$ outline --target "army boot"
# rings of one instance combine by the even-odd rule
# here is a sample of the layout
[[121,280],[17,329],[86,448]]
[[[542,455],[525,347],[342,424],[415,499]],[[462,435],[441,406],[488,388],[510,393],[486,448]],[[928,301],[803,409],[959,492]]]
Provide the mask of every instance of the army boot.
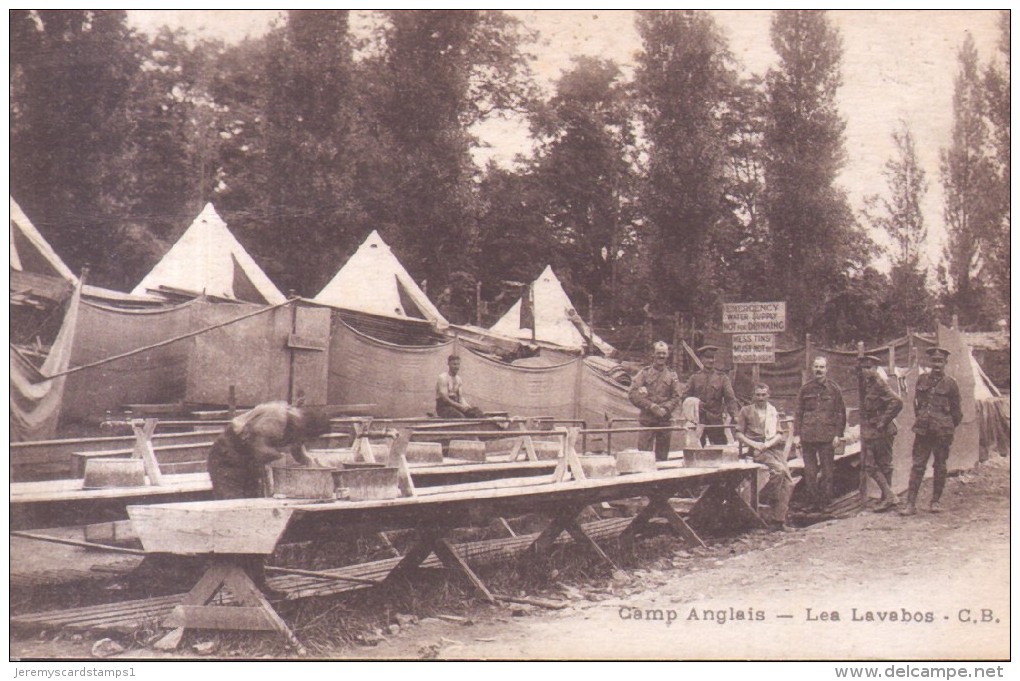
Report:
[[917,492],[912,489],[909,490],[906,505],[898,512],[903,516],[911,516],[916,515],[917,511],[916,506],[916,502]]

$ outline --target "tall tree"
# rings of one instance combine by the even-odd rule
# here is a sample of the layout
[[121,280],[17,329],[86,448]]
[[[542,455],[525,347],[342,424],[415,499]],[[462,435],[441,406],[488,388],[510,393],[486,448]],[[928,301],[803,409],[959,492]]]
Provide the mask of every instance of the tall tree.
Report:
[[535,177],[546,193],[545,218],[557,240],[570,281],[610,309],[614,307],[617,267],[632,210],[634,135],[628,99],[618,66],[610,61],[583,56],[558,82],[555,95],[541,113],[533,117],[533,130],[541,144],[535,164]]
[[365,66],[373,136],[383,152],[367,161],[364,174],[365,204],[371,223],[382,228],[412,272],[428,280],[430,291],[442,290],[455,270],[470,270],[479,208],[473,182],[476,171],[470,152],[475,141],[469,128],[501,110],[521,106],[529,94],[527,59],[518,49],[523,33],[519,23],[499,11],[388,11],[382,38],[382,58]]
[[712,18],[706,12],[658,10],[638,12],[636,24],[643,48],[637,59],[635,90],[647,145],[647,175],[641,198],[642,212],[646,215],[654,253],[653,273],[659,306],[704,321],[714,318],[720,290],[729,275],[718,266],[711,240],[731,227],[733,215],[726,191],[732,180],[729,164],[729,131],[724,113],[730,109],[736,78],[725,40]]
[[991,158],[995,172],[996,184],[995,202],[1000,214],[995,237],[991,241],[988,255],[992,269],[991,276],[995,286],[1001,291],[1008,291],[1010,282],[1010,236],[1011,220],[1010,201],[1011,183],[1010,164],[1011,148],[1010,35],[1010,10],[1000,10],[999,25],[998,59],[993,59],[986,69],[984,77],[987,113],[992,144]]
[[479,197],[481,205],[479,224],[479,252],[485,260],[485,266],[477,273],[484,287],[483,297],[490,301],[493,313],[504,311],[520,293],[519,288],[507,288],[503,282],[527,283],[538,274],[535,267],[556,257],[556,242],[552,230],[545,217],[547,194],[538,178],[529,168],[518,171],[503,169],[490,160],[479,186]]
[[841,282],[850,272],[863,270],[869,242],[856,223],[844,192],[835,183],[845,160],[844,139],[845,123],[839,112],[836,97],[841,81],[841,38],[822,11],[776,11],[771,26],[772,43],[780,63],[766,75],[767,105],[767,125],[764,137],[766,193],[765,201],[772,249],[770,255],[776,297],[786,298],[790,327],[796,332],[823,331],[826,317],[838,303]]
[[964,324],[988,324],[994,322],[1004,309],[999,293],[1008,296],[1008,290],[997,291],[990,280],[987,264],[999,232],[1001,211],[996,190],[997,186],[995,169],[989,154],[990,138],[985,111],[985,100],[979,70],[978,56],[972,37],[968,34],[958,53],[958,70],[954,86],[954,120],[951,143],[941,154],[941,174],[945,197],[944,212],[948,236],[946,251],[949,281],[948,306]]
[[931,328],[934,301],[926,281],[926,271],[920,257],[928,235],[921,206],[928,185],[923,168],[919,164],[913,135],[906,123],[902,121],[900,126],[892,135],[897,155],[887,161],[883,172],[888,186],[888,197],[869,197],[866,214],[873,226],[886,232],[892,240],[894,246],[891,259],[890,284],[887,296],[886,313],[897,328]]
[[90,262],[94,281],[118,286],[123,283],[118,260],[108,247],[120,226],[120,216],[129,211],[133,200],[122,181],[131,175],[125,167],[132,155],[126,153],[128,129],[124,106],[133,76],[140,67],[137,39],[127,26],[125,11],[58,10],[38,11],[16,10],[11,13],[12,117],[11,153],[12,193],[73,270]]
[[769,288],[771,279],[770,263],[771,241],[765,209],[764,149],[763,140],[767,122],[767,103],[762,80],[757,76],[738,83],[728,110],[724,114],[724,122],[729,132],[729,184],[727,188],[727,199],[732,208],[733,230],[717,230],[715,243],[719,259],[730,276],[726,284],[726,291],[743,300],[754,300]]
[[354,191],[355,145],[352,140],[355,115],[352,92],[353,48],[349,34],[349,12],[337,10],[290,10],[285,31],[274,36],[266,68],[268,88],[266,110],[265,185],[266,209],[258,234],[269,272],[281,287],[312,296],[335,274],[346,246],[360,236],[358,228],[366,221]]

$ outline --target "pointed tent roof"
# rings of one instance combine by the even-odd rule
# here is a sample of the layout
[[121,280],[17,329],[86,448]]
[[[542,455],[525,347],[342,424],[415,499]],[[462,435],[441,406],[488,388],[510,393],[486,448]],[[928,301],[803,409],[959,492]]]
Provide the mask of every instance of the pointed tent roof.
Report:
[[30,221],[14,199],[10,196],[10,270],[63,278],[72,285],[77,283],[77,278]]
[[328,284],[313,298],[316,302],[343,309],[400,319],[423,319],[444,327],[449,323],[415,282],[375,229],[374,229]]
[[232,234],[211,203],[205,207],[175,244],[133,290],[133,294],[157,292],[161,287],[258,303],[278,304],[286,301],[285,297]]
[[[534,298],[535,340],[574,350],[584,350],[587,344],[578,326],[587,329],[587,325],[583,322],[551,267],[547,266],[538,278],[533,282]],[[531,328],[521,328],[521,313],[522,301],[518,300],[508,312],[489,329],[493,333],[514,338],[531,340]],[[600,352],[608,356],[615,349],[597,336],[593,334],[593,342]]]

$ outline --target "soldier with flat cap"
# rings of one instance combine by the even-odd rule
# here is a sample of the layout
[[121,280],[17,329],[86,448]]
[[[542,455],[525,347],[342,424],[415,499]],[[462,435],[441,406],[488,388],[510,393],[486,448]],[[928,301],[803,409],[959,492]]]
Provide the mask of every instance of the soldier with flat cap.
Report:
[[944,372],[950,352],[942,348],[934,347],[926,350],[931,370],[918,378],[914,400],[915,421],[913,426],[914,438],[912,453],[912,465],[909,482],[907,506],[901,511],[901,515],[914,515],[916,511],[916,501],[929,458],[933,456],[934,483],[929,509],[933,514],[941,511],[940,499],[943,492],[947,476],[947,463],[955,430],[962,420],[961,398],[958,383]]
[[718,445],[728,444],[722,425],[724,412],[729,413],[733,422],[736,422],[738,405],[728,373],[715,369],[715,358],[719,347],[712,345],[707,345],[697,349],[697,354],[702,363],[702,369],[692,375],[684,391],[681,402],[690,397],[699,398],[699,423],[706,426],[702,436],[702,444],[712,443]]
[[877,355],[865,355],[858,360],[864,376],[865,388],[864,401],[860,409],[861,435],[866,450],[865,470],[880,488],[882,496],[875,510],[879,512],[885,512],[898,506],[899,500],[892,488],[893,469],[892,456],[893,444],[897,430],[894,418],[902,411],[903,402],[892,390],[879,371],[882,361]]
[[[669,349],[665,342],[659,341],[653,345],[653,363],[643,368],[633,380],[629,396],[630,401],[640,409],[639,424],[646,427],[672,426],[672,414],[679,403],[680,384],[677,375],[667,364]],[[641,451],[655,451],[656,461],[665,461],[668,457],[672,431],[662,431],[644,431],[639,434],[638,446]]]

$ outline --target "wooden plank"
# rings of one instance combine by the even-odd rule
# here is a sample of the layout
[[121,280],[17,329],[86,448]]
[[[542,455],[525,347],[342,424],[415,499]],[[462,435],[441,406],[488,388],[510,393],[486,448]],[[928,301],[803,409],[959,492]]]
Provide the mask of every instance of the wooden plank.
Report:
[[246,606],[199,606],[177,605],[161,624],[165,628],[170,628],[238,630],[272,631],[277,629],[276,624],[262,607]]
[[142,599],[118,603],[90,606],[54,611],[47,611],[11,617],[12,621],[17,620],[20,624],[27,625],[36,623],[56,626],[72,622],[86,622],[104,619],[116,618],[122,615],[134,615],[138,613],[158,609],[168,610],[182,601],[183,594],[149,599]]
[[320,352],[327,350],[327,343],[323,340],[291,333],[287,336],[286,347],[293,350],[316,351]]
[[[282,505],[257,505],[253,504],[227,505],[223,502],[198,502],[193,503],[129,506],[127,511],[145,551],[178,554],[237,553],[268,555],[272,553],[291,516],[292,508]],[[239,500],[243,502],[253,502],[259,500]]]
[[465,576],[474,587],[482,594],[483,598],[489,602],[495,602],[493,595],[484,583],[450,544],[445,538],[436,538],[433,547],[434,552],[446,567],[456,571]]
[[162,476],[159,465],[157,462],[151,439],[157,424],[157,419],[146,419],[143,423],[133,422],[132,426],[136,439],[134,446],[133,456],[142,460],[149,483],[155,486],[162,486]]
[[186,494],[211,490],[211,484],[207,473],[189,473],[164,476],[165,484],[158,489],[151,487],[112,488],[104,489],[82,489],[82,479],[70,479],[12,483],[9,488],[11,504],[26,504],[71,501],[104,500],[166,494]]
[[615,563],[590,536],[585,533],[575,520],[571,520],[566,526],[567,531],[579,545],[584,546],[597,556],[612,569],[615,571],[621,570]]
[[[131,623],[146,623],[164,618],[183,599],[183,594],[53,611],[15,615],[10,620],[12,627],[26,629],[50,629],[63,627],[68,629],[120,631],[131,628]],[[537,535],[529,535],[513,539],[490,540],[460,544],[455,548],[466,562],[478,564],[511,557],[527,547]],[[320,578],[274,578],[270,582],[274,588],[286,587],[289,600],[343,593],[368,587],[364,585],[344,582],[323,582]],[[378,561],[324,571],[328,574],[343,574],[381,579],[386,576],[400,559],[384,559]],[[606,539],[618,535],[630,520],[625,518],[614,518],[587,523],[582,526],[588,535],[596,539]],[[439,567],[443,564],[434,555],[421,563],[422,567]],[[233,598],[228,592],[223,599],[224,604],[233,602]],[[571,541],[564,536],[562,542]]]

